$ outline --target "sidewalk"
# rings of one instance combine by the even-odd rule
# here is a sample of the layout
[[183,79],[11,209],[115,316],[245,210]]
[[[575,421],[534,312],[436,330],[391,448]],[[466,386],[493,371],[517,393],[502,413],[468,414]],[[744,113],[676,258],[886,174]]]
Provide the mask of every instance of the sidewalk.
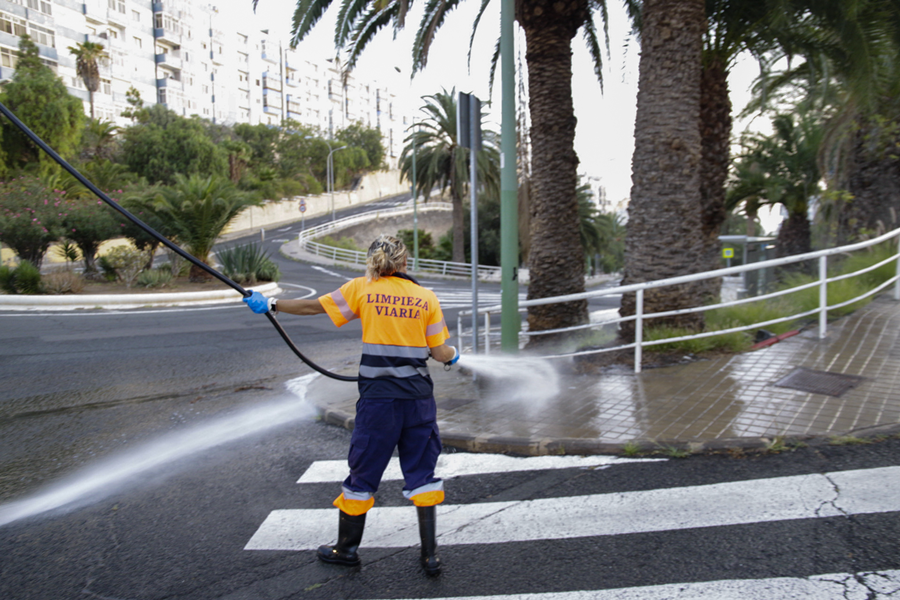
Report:
[[[544,402],[512,399],[505,392],[511,382],[479,385],[457,367],[448,373],[432,364],[441,434],[444,444],[472,451],[527,454],[592,454],[621,452],[626,445],[646,451],[674,448],[695,452],[736,448],[752,449],[834,436],[867,436],[900,432],[900,306],[885,294],[850,316],[829,325],[827,339],[819,340],[816,328],[753,352],[632,373],[628,368],[615,369],[598,376],[571,376],[561,379],[559,393]],[[310,387],[309,394],[326,421],[352,429],[357,397],[355,385],[321,378]]]

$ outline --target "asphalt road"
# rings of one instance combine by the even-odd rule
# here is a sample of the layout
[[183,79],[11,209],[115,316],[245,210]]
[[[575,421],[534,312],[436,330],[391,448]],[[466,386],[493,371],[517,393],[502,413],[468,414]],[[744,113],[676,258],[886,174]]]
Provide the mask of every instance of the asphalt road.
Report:
[[[312,466],[345,459],[350,432],[316,421],[295,384],[308,371],[285,347],[265,319],[238,307],[0,315],[0,599],[112,599],[443,598],[537,593],[531,600],[698,598],[890,598],[900,592],[900,515],[896,506],[900,440],[845,447],[823,445],[764,457],[726,455],[606,466],[463,472],[449,478],[439,523],[472,509],[524,515],[497,527],[487,519],[456,527],[453,536],[480,530],[481,542],[443,544],[444,575],[427,580],[418,568],[416,546],[362,545],[363,567],[354,570],[318,563],[311,549],[247,549],[267,523],[286,513],[337,525],[332,503],[340,482],[297,483]],[[328,368],[352,368],[358,352],[359,331],[353,325],[337,330],[323,317],[281,319],[301,349]],[[329,291],[354,274],[279,260],[296,297]],[[832,483],[857,472],[883,492],[868,495],[886,503],[866,512],[845,508],[851,489]],[[405,507],[411,526],[416,514],[400,493],[401,481],[383,483],[372,522],[386,509]],[[580,514],[583,530],[558,520],[562,511],[592,503],[609,508]],[[432,282],[443,293],[463,294],[466,283]],[[733,525],[717,523],[712,516],[727,510],[739,516]],[[649,531],[641,525],[663,519],[671,524]],[[777,516],[784,507],[798,507],[798,517]],[[464,464],[476,465],[484,457],[461,454]],[[281,537],[290,540],[300,535],[282,527]]]

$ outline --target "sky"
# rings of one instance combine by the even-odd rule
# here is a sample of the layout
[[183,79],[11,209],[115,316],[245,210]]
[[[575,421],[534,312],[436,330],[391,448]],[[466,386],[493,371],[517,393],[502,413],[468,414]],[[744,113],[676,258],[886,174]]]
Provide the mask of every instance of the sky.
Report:
[[[630,27],[621,2],[610,1],[609,54],[604,56],[603,90],[594,75],[592,62],[580,33],[573,40],[573,99],[577,120],[575,148],[580,160],[578,172],[589,178],[592,188],[604,185],[609,200],[617,202],[629,196],[631,184],[631,163],[638,77],[639,43],[629,36]],[[354,70],[358,79],[384,82],[401,100],[401,108],[411,115],[422,105],[421,97],[438,92],[443,88],[472,93],[486,103],[489,98],[490,61],[499,32],[499,1],[492,2],[482,18],[474,43],[470,71],[468,63],[468,50],[472,27],[480,2],[462,2],[447,18],[435,38],[427,67],[410,80],[411,52],[413,38],[421,17],[422,2],[414,4],[403,31],[395,38],[392,27],[384,28],[367,48]],[[288,41],[292,16],[296,4],[295,0],[259,0],[257,15],[250,16],[250,0],[242,0],[249,9],[245,12],[227,8],[246,25],[247,19],[255,19],[261,29],[269,28],[270,34]],[[334,25],[340,0],[334,0],[333,4],[297,50],[309,54],[311,61],[322,61],[335,55],[333,39]],[[748,90],[757,71],[754,62],[747,60],[737,62],[728,80],[736,115],[749,99]],[[494,108],[487,119],[499,133],[500,84],[498,79],[491,98]],[[524,54],[524,38],[519,31],[516,38],[516,52]],[[735,124],[735,133],[740,132],[748,123]]]

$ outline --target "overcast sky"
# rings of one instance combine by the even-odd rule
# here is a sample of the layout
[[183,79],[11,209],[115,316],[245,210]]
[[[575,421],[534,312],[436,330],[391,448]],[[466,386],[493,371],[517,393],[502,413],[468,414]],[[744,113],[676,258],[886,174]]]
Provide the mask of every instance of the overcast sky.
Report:
[[[580,160],[579,173],[595,178],[606,188],[609,199],[616,202],[628,196],[631,185],[631,161],[638,76],[639,49],[637,42],[629,37],[629,23],[620,2],[608,2],[610,17],[610,54],[605,60],[603,93],[594,75],[591,60],[580,33],[573,41],[573,95],[577,124],[575,148]],[[481,21],[475,40],[470,74],[467,64],[468,46],[474,20],[480,2],[463,2],[448,17],[437,35],[431,50],[427,68],[410,81],[411,50],[413,37],[421,17],[421,3],[417,3],[407,20],[406,29],[394,39],[392,28],[385,28],[369,46],[358,63],[356,74],[360,79],[382,81],[406,103],[407,114],[412,114],[422,103],[420,98],[446,88],[475,94],[485,103],[488,99],[490,59],[499,33],[499,1],[492,2]],[[313,31],[297,48],[315,61],[322,61],[335,55],[333,39],[334,23],[340,2],[335,1]],[[288,39],[295,2],[291,0],[259,0],[258,13],[255,18],[260,29],[268,28],[271,34]],[[748,100],[747,90],[756,72],[755,64],[748,61],[739,63],[733,70],[729,83],[736,114]],[[496,108],[489,116],[499,132],[500,88],[498,79],[492,98]],[[228,8],[232,12],[246,24],[247,13]],[[520,33],[516,39],[518,53],[524,41]],[[596,188],[598,181],[594,178],[590,183]],[[251,0],[242,0],[249,8]]]

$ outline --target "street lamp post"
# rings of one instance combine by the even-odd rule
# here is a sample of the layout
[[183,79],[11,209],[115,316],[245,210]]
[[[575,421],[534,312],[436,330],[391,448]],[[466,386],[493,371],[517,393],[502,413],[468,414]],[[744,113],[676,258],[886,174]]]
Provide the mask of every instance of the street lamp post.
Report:
[[326,167],[327,171],[326,176],[327,182],[326,182],[329,189],[331,198],[332,220],[334,223],[335,219],[334,187],[333,158],[333,154],[338,151],[347,147],[343,146],[332,149],[328,140],[324,140],[329,148],[329,153],[327,157]]

